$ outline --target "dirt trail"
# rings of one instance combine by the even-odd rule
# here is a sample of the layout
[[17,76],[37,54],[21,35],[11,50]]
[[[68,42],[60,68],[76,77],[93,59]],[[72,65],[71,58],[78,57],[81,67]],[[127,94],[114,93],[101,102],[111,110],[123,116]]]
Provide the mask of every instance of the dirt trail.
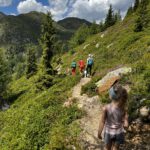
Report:
[[[85,111],[87,113],[86,114],[83,118],[79,120],[80,125],[83,131],[81,132],[80,137],[81,144],[83,144],[83,149],[86,150],[102,150],[104,149],[104,145],[103,142],[98,139],[97,136],[98,129],[100,116],[102,108],[102,105],[99,100],[99,96],[98,95],[90,98],[85,94],[81,95],[81,90],[82,86],[86,84],[92,80],[89,78],[82,78],[78,84],[73,88],[72,97],[73,98],[77,99],[78,108],[79,108]],[[138,124],[134,125],[134,124],[129,125],[135,127],[135,132],[134,129],[133,129],[126,134],[126,144],[121,147],[121,150],[150,150],[150,128],[150,124],[148,124],[142,125],[142,129],[140,132],[136,129],[138,126]]]
[[102,142],[101,143],[99,139],[98,141],[97,135],[99,123],[100,115],[102,107],[102,106],[99,101],[99,97],[97,96],[92,97],[90,98],[85,94],[81,95],[81,90],[82,86],[86,84],[92,80],[89,78],[82,78],[79,83],[75,86],[73,90],[72,97],[77,99],[77,101],[78,107],[86,112],[86,114],[83,118],[79,120],[79,122],[83,131],[82,131],[80,139],[82,139],[82,142],[84,146],[83,148],[86,150],[100,150],[100,146],[102,150],[103,145]]

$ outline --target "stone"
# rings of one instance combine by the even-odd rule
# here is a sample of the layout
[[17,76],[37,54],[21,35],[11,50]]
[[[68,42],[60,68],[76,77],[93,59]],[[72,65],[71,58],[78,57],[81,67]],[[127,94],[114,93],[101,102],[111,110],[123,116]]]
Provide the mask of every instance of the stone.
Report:
[[103,38],[105,35],[106,34],[101,34],[101,38]]
[[80,109],[83,109],[84,105],[85,104],[79,104],[76,106]]
[[140,108],[139,113],[140,111],[140,116],[143,117],[148,117],[149,116],[149,112],[150,110],[147,106],[143,106],[145,107]]
[[122,76],[132,72],[132,68],[128,67],[122,67],[118,69],[117,69],[106,74],[101,80],[96,83],[96,85],[98,88],[99,93],[101,93],[109,89],[114,83],[116,81],[120,79],[121,79]]
[[90,44],[88,44],[84,46],[83,49],[85,50]]
[[99,48],[100,44],[98,42],[95,47],[98,48]]
[[115,44],[112,43],[108,45],[107,48],[107,49],[113,46]]

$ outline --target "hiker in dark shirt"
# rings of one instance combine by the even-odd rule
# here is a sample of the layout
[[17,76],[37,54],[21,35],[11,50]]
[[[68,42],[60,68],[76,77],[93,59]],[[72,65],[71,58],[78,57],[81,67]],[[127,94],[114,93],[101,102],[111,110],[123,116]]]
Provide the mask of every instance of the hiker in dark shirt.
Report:
[[90,53],[89,56],[87,59],[87,72],[88,76],[91,76],[92,74],[92,68],[94,63],[93,58],[93,57]]

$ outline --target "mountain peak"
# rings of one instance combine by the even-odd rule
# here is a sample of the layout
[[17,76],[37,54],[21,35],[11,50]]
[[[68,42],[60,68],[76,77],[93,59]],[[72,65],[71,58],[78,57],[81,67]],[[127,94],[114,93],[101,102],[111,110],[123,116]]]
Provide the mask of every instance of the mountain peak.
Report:
[[58,24],[62,26],[67,29],[72,30],[76,30],[83,24],[85,24],[89,26],[92,24],[90,22],[84,19],[73,17],[67,17],[69,18],[65,18],[59,21],[58,20]]

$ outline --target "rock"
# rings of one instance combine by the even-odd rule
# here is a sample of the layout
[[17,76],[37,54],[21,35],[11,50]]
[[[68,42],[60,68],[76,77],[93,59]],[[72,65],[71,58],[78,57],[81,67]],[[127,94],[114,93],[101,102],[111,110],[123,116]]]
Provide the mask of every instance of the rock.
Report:
[[73,100],[71,99],[70,99],[64,103],[63,106],[64,107],[69,107],[73,104]]
[[124,67],[120,68],[116,70],[110,72],[99,81],[96,83],[96,85],[98,88],[99,93],[103,92],[107,90],[113,85],[115,81],[119,80],[122,76],[127,74],[131,72],[132,72],[132,68],[128,67]]
[[149,111],[150,111],[148,107],[147,106],[143,106],[145,107],[140,108],[139,113],[140,111],[140,116],[143,117],[148,117],[149,115]]
[[88,44],[84,46],[83,49],[85,50],[90,44]]
[[99,48],[100,44],[98,42],[95,47],[98,48]]
[[115,44],[112,43],[108,45],[107,48],[109,48]]
[[10,108],[10,106],[6,103],[2,106],[1,110],[2,108],[2,111],[4,111]]
[[101,34],[101,38],[103,38],[105,35],[106,34]]
[[79,104],[76,106],[80,109],[83,109],[84,108],[84,104]]
[[138,144],[142,142],[142,137],[141,139],[140,135],[136,135],[132,140],[132,141],[134,144]]
[[56,67],[57,73],[57,74],[61,74],[62,66],[63,65],[59,65]]

